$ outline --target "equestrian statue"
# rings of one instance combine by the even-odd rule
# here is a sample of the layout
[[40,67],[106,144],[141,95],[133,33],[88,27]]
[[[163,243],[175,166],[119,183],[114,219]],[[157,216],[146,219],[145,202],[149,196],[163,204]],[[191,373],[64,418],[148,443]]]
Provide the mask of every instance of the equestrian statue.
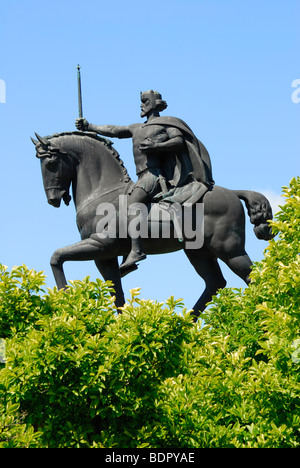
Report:
[[[159,92],[149,90],[140,94],[142,123],[135,123],[128,126],[105,125],[99,126],[89,123],[82,115],[82,107],[75,123],[77,130],[43,137],[36,134],[36,139],[32,139],[41,165],[43,181],[48,203],[59,208],[62,199],[68,205],[71,199],[70,192],[71,187],[76,210],[77,225],[82,241],[56,250],[51,259],[51,266],[58,288],[66,288],[67,282],[63,269],[63,262],[93,260],[104,280],[110,280],[114,286],[116,307],[120,308],[126,304],[120,278],[137,269],[137,264],[149,255],[173,252],[183,249],[188,259],[205,283],[205,289],[191,311],[195,321],[218,290],[225,287],[226,283],[218,263],[219,258],[248,285],[252,263],[245,249],[245,216],[241,199],[245,202],[257,239],[270,240],[273,236],[269,222],[272,218],[272,209],[266,197],[260,193],[248,190],[231,190],[215,185],[212,174],[212,166],[208,152],[185,122],[175,117],[163,117],[159,114],[168,107]],[[203,237],[201,244],[189,242],[183,221],[179,236],[176,227],[176,216],[169,217],[169,230],[164,232],[162,220],[151,218],[152,209],[159,206],[168,213],[190,207],[190,221],[196,226],[199,205],[203,207],[202,231]],[[114,148],[110,138],[131,138],[137,177],[136,183],[132,181],[120,156]],[[146,216],[139,218],[139,227],[135,221],[135,207],[146,208]],[[135,224],[135,235],[130,235],[130,229],[120,231],[120,220],[125,227]],[[160,235],[151,236],[151,226],[155,222]],[[115,218],[107,216],[110,207],[119,219],[117,224]],[[121,209],[125,199],[128,210]],[[122,257],[121,265],[117,257]],[[104,224],[104,210],[106,215]]]

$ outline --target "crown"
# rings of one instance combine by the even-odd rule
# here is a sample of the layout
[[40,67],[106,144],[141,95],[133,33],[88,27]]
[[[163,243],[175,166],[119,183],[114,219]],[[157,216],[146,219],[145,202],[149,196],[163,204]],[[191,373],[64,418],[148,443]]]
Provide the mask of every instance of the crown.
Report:
[[161,100],[162,98],[161,94],[156,91],[152,90],[148,90],[150,91],[140,92],[141,97],[142,96],[145,96],[154,97]]

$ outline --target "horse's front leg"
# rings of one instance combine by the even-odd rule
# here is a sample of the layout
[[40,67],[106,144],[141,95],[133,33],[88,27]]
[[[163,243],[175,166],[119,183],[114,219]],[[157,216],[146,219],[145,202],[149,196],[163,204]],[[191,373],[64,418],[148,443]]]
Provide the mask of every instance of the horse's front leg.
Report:
[[116,307],[123,307],[125,300],[122,287],[120,274],[117,256],[110,259],[103,259],[103,254],[108,246],[93,239],[89,238],[75,244],[56,250],[53,255],[50,262],[56,283],[59,289],[64,289],[67,285],[67,281],[63,269],[63,263],[66,261],[85,261],[94,260],[102,276],[105,281],[109,280],[113,282],[116,298]]
[[92,239],[86,239],[82,241],[66,247],[61,248],[55,251],[52,257],[50,262],[53,273],[58,289],[64,289],[67,285],[67,281],[63,269],[63,263],[66,261],[83,261],[94,260],[101,253],[102,249],[102,245],[98,242]]
[[117,257],[108,260],[104,260],[100,258],[96,259],[95,263],[100,273],[105,281],[112,281],[114,287],[116,298],[115,303],[116,307],[123,307],[125,303],[125,299],[121,281],[119,266]]

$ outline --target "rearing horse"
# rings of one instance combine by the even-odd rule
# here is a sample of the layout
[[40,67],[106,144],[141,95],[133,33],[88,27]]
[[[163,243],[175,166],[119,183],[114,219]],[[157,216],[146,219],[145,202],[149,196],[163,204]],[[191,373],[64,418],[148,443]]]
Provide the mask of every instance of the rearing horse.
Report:
[[[119,210],[119,197],[126,194],[132,182],[118,153],[113,149],[110,141],[98,136],[94,133],[85,133],[76,131],[57,134],[43,138],[37,135],[38,140],[32,140],[36,147],[36,156],[40,159],[44,186],[49,204],[59,208],[62,198],[68,206],[70,199],[69,190],[72,184],[73,196],[77,214],[77,224],[81,237],[81,242],[56,250],[51,259],[51,266],[58,289],[65,288],[67,284],[63,269],[63,263],[67,261],[78,261],[93,260],[105,281],[110,280],[114,285],[117,307],[122,307],[125,302],[118,262],[118,256],[126,256],[130,251],[131,245],[129,237],[125,238],[112,237],[100,238],[97,232],[97,224],[100,218],[97,209],[102,203],[111,203]],[[268,221],[273,218],[269,201],[260,193],[243,190],[231,190],[216,186],[204,195],[204,245],[198,249],[187,249],[184,241],[174,236],[167,238],[151,238],[143,239],[143,248],[146,254],[157,254],[177,251],[183,249],[192,265],[205,282],[205,290],[194,306],[193,313],[196,319],[219,289],[225,287],[226,283],[218,263],[218,259],[224,261],[230,269],[248,284],[252,263],[245,250],[245,218],[241,198],[246,204],[251,223],[255,225],[254,230],[257,238],[268,240],[273,237]]]

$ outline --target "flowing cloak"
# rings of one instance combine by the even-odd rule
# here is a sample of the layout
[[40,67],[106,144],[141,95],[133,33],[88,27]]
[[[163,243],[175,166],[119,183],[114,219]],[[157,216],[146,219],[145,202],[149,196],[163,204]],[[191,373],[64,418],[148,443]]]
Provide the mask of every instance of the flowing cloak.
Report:
[[158,117],[145,124],[145,126],[152,125],[158,125],[178,128],[182,133],[184,138],[185,144],[182,150],[174,154],[171,152],[163,157],[162,167],[167,180],[172,187],[182,187],[193,180],[203,183],[208,187],[211,187],[214,183],[212,175],[212,169],[210,157],[208,152],[204,145],[199,141],[190,128],[184,121],[175,117]]

